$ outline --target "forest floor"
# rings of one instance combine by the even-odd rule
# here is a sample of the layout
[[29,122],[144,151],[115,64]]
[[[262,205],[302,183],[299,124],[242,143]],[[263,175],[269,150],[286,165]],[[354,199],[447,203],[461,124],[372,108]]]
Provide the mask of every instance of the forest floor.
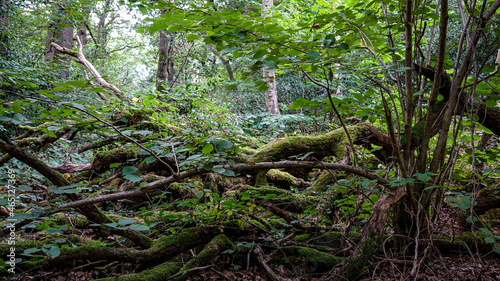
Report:
[[[417,274],[412,276],[408,275],[413,265],[413,257],[392,256],[388,248],[388,252],[380,253],[368,263],[369,274],[360,280],[390,281],[395,280],[440,281],[444,280],[455,281],[495,281],[500,280],[500,255],[493,252],[481,254],[473,249],[463,252],[454,252],[443,254],[433,252],[425,262],[423,262]],[[191,276],[185,280],[190,281],[226,281],[231,280],[251,281],[272,280],[256,259],[251,256],[249,261],[244,262],[226,259],[225,261],[219,255],[207,266],[194,269]],[[342,278],[328,273],[308,273],[300,266],[293,266],[273,265],[272,270],[279,276],[277,280],[281,281],[332,280],[342,280]],[[470,231],[470,226],[464,226],[458,223],[459,219],[455,208],[445,207],[437,224],[441,224],[440,234],[450,237]],[[66,274],[44,279],[42,272],[29,277],[24,275],[23,280],[41,280],[62,281],[77,280],[81,281],[92,280],[98,275],[95,270],[87,271],[75,270]],[[124,271],[116,275],[133,273]],[[12,277],[11,281],[18,280]]]

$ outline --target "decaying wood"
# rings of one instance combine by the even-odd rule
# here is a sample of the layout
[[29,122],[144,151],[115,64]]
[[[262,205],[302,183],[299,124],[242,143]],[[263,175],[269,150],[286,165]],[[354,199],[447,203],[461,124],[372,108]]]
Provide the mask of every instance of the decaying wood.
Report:
[[116,96],[122,100],[126,100],[126,99],[122,92],[115,86],[109,83],[105,80],[102,77],[95,67],[86,59],[83,53],[82,46],[81,42],[78,41],[81,40],[77,37],[79,47],[79,51],[77,52],[73,50],[63,47],[54,42],[51,42],[50,45],[60,52],[67,54],[76,58],[78,62],[85,66],[91,73],[94,76],[96,80],[101,86],[111,90]]

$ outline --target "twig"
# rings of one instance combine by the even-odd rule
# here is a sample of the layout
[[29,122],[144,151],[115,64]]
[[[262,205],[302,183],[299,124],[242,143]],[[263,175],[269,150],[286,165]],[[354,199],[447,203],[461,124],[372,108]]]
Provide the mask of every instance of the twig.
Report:
[[69,269],[65,270],[61,272],[58,272],[36,278],[35,280],[42,280],[40,279],[46,280],[49,278],[51,278],[69,273],[70,272],[80,270],[87,267],[102,263],[107,262],[107,260],[99,260],[101,261],[97,261],[86,264]]
[[213,267],[213,265],[207,265],[209,266],[201,267],[197,267],[184,271],[179,272],[165,279],[166,280],[170,280],[175,278],[186,274],[191,272],[196,271],[202,270]]
[[260,246],[256,245],[254,251],[254,252],[257,256],[257,258],[259,262],[266,272],[270,279],[274,281],[279,281],[283,279],[281,278],[279,278],[272,270],[267,264],[264,260],[264,258]]
[[187,52],[184,60],[183,63],[179,69],[179,70],[174,80],[170,86],[168,92],[170,92],[171,91],[173,86],[176,82],[182,71],[186,63],[191,50],[194,45],[196,41],[197,40],[193,41]]
[[348,130],[344,123],[342,118],[333,102],[330,87],[319,82],[318,82],[306,72],[302,71],[307,78],[313,83],[326,89],[328,96],[330,102],[332,107],[343,128],[349,141],[350,145],[352,148],[354,166],[358,166],[357,160],[357,156],[355,148],[352,139]]

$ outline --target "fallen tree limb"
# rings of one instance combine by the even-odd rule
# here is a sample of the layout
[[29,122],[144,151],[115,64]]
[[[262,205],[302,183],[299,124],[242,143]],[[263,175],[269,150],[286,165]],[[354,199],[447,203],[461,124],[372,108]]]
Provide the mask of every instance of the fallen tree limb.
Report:
[[[371,180],[375,180],[379,184],[389,188],[390,181],[374,174],[369,171],[362,168],[339,164],[331,163],[325,163],[309,161],[281,161],[279,162],[271,162],[249,163],[230,165],[220,165],[212,167],[214,168],[222,168],[238,172],[251,170],[255,170],[279,168],[325,168],[335,170],[340,170],[364,177]],[[74,208],[90,204],[94,204],[99,202],[119,200],[120,199],[131,198],[143,195],[152,190],[166,186],[170,184],[195,175],[203,174],[213,172],[210,170],[206,170],[200,167],[179,173],[176,177],[172,176],[149,183],[146,187],[138,189],[83,199],[78,201],[66,203],[57,208],[57,210],[68,208]]]

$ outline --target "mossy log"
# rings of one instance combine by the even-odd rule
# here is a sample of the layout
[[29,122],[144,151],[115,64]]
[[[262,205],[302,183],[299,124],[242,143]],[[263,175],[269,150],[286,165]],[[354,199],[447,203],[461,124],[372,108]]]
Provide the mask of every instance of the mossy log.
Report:
[[476,200],[477,204],[474,207],[474,211],[476,215],[480,215],[485,214],[488,210],[500,207],[500,184],[495,185],[489,186],[480,190],[479,195]]
[[124,275],[116,277],[113,277],[97,279],[95,280],[104,281],[163,281],[170,276],[174,274],[179,271],[180,267],[177,263],[173,262],[167,262],[157,266],[151,269],[143,271],[139,273]]
[[102,168],[109,168],[109,165],[115,163],[124,163],[128,160],[137,158],[138,154],[137,150],[135,149],[116,148],[108,151],[100,151],[95,154],[93,162],[90,164],[67,164],[56,167],[52,167],[52,169],[62,173],[69,173],[80,172],[90,170],[98,170]]
[[212,239],[197,256],[185,264],[181,269],[175,278],[172,279],[175,281],[182,281],[187,279],[191,274],[193,269],[207,265],[218,257],[223,251],[227,250],[231,250],[236,251],[237,249],[236,245],[229,240],[228,237],[223,234],[220,234]]
[[338,264],[342,262],[344,258],[339,257],[307,247],[297,246],[289,246],[280,248],[273,252],[270,257],[270,264],[274,263],[275,264],[287,265],[293,267],[300,267],[308,273],[323,273],[328,271]]
[[277,186],[278,187],[286,189],[303,187],[305,182],[303,179],[297,178],[286,172],[278,169],[270,169],[266,174],[266,176],[269,182]]
[[155,241],[150,248],[142,250],[117,248],[109,247],[85,245],[75,248],[67,248],[61,249],[61,255],[52,259],[47,260],[47,267],[62,267],[74,265],[74,261],[92,261],[103,260],[127,262],[148,266],[159,264],[168,261],[176,255],[182,252],[200,245],[207,243],[223,231],[228,235],[233,236],[251,232],[250,226],[240,221],[226,221],[221,225],[197,227],[189,229],[180,233],[161,238]]

